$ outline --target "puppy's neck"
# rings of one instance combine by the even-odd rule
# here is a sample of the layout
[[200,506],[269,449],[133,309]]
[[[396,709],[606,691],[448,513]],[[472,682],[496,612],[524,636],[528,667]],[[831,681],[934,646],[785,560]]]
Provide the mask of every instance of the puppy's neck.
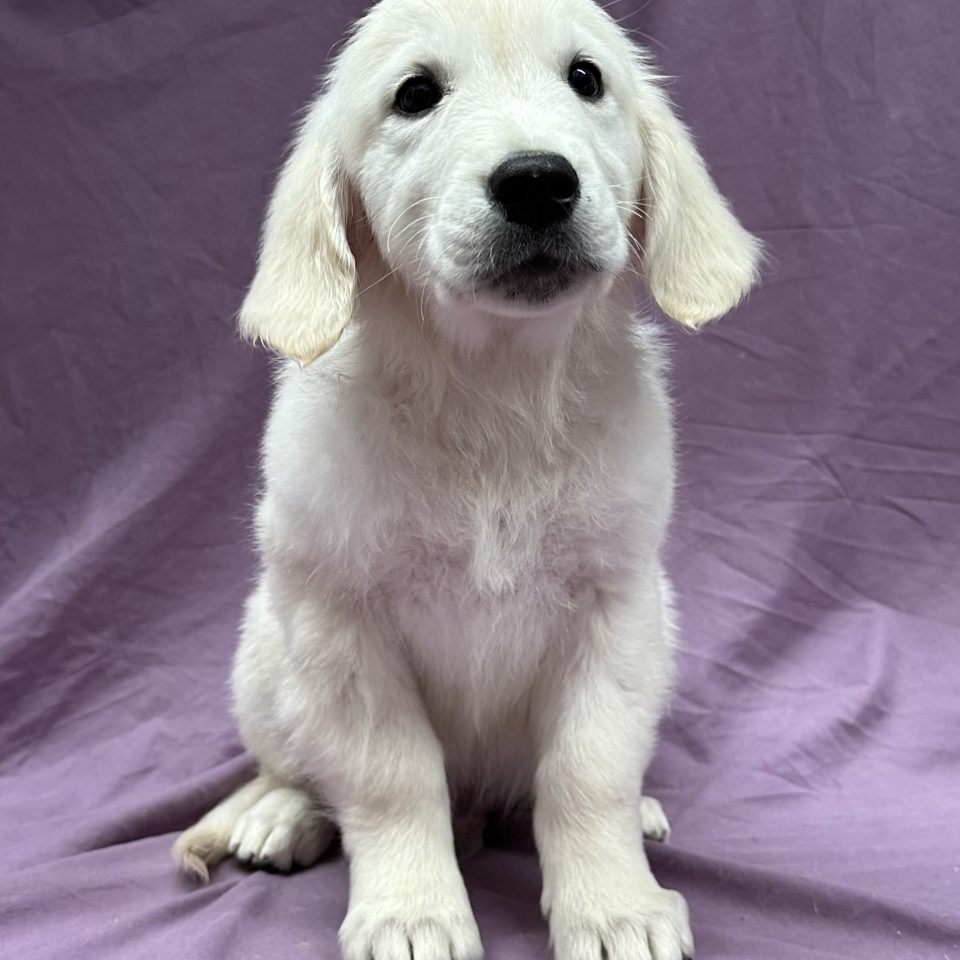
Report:
[[632,363],[635,356],[629,333],[630,284],[618,284],[604,299],[582,305],[577,316],[568,318],[568,332],[548,349],[530,349],[525,317],[517,319],[480,347],[469,347],[448,334],[445,325],[470,322],[471,316],[436,314],[438,307],[406,289],[400,281],[391,278],[359,297],[354,342],[359,375],[379,394],[387,398],[407,427],[430,435],[437,442],[470,453],[472,460],[496,449],[525,446],[549,450],[563,444],[572,423],[599,419],[614,371]]

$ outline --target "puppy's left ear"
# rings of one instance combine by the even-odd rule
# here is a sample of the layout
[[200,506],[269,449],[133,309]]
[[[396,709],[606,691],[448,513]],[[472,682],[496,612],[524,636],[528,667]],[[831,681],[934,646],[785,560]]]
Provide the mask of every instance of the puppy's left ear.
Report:
[[355,260],[347,238],[348,190],[339,166],[335,143],[328,138],[333,124],[326,123],[328,105],[323,98],[312,107],[280,175],[266,217],[257,272],[240,311],[239,326],[242,334],[306,365],[337,343],[353,312],[357,277]]
[[683,325],[694,329],[732,309],[757,281],[762,248],[760,241],[744,230],[712,180],[687,128],[674,114],[663,92],[649,79],[642,84],[644,94],[640,106],[642,148],[644,152],[643,193],[645,204],[644,268],[651,293],[665,313]]

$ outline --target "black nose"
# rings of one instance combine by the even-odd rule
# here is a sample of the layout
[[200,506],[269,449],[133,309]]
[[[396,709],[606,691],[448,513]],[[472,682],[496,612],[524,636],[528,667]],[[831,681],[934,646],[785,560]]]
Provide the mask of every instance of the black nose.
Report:
[[559,154],[542,152],[524,152],[511,155],[499,164],[490,177],[489,188],[494,199],[502,209],[508,221],[536,229],[540,229],[568,218],[574,209],[579,193],[579,180],[576,172],[567,159]]

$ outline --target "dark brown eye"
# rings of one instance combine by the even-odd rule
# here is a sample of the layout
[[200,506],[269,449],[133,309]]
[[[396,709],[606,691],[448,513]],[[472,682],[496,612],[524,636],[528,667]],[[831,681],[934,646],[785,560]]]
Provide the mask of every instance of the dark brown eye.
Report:
[[419,75],[410,78],[403,82],[397,91],[394,102],[394,110],[403,115],[414,116],[425,112],[433,108],[442,98],[443,92],[440,86],[434,78],[428,75]]
[[603,95],[604,90],[601,72],[597,66],[589,61],[580,59],[573,62],[568,72],[568,83],[583,99],[594,100],[599,100]]

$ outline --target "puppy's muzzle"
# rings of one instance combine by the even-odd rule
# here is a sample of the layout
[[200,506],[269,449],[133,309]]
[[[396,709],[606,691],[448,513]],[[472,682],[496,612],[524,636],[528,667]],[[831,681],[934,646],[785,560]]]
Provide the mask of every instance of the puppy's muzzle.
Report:
[[523,152],[510,155],[496,167],[489,179],[489,189],[491,197],[508,222],[536,230],[541,230],[568,219],[573,212],[580,194],[579,177],[570,162],[560,154],[544,152]]

